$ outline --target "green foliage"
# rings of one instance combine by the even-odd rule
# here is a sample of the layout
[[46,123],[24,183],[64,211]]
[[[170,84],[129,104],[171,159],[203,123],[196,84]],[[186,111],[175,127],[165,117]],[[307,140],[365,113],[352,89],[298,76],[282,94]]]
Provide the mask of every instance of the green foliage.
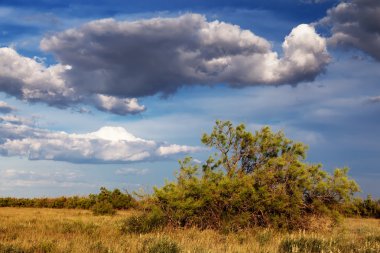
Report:
[[369,236],[359,239],[354,243],[346,240],[342,240],[342,238],[332,238],[328,240],[323,239],[316,237],[310,237],[303,236],[296,238],[298,237],[287,238],[283,239],[279,247],[279,253],[293,253],[304,252],[313,253],[334,252],[357,253],[372,253],[379,252],[380,248],[380,241],[378,236]]
[[108,253],[112,252],[109,248],[103,245],[101,241],[99,241],[95,243],[90,246],[90,252],[97,253]]
[[358,198],[354,199],[354,201],[348,204],[345,208],[345,214],[348,216],[359,216],[363,217],[380,218],[380,199],[378,200],[374,200],[371,195],[368,195],[366,199]]
[[43,253],[50,253],[55,251],[56,247],[56,245],[52,242],[47,242],[43,241],[41,242],[40,242],[36,245],[32,247],[27,248],[22,246],[11,244],[4,244],[0,243],[0,253],[32,253],[36,252]]
[[300,252],[306,252],[315,253],[324,252],[328,252],[328,243],[325,241],[321,239],[317,238],[310,238],[302,237],[300,238],[295,238],[297,239],[290,238],[284,239],[281,243],[279,248],[279,252],[283,253]]
[[92,211],[94,215],[114,215],[116,212],[116,210],[114,209],[112,204],[107,201],[103,200],[104,201],[99,201],[92,207]]
[[57,229],[60,233],[67,234],[78,233],[82,234],[93,235],[97,232],[99,226],[93,223],[85,223],[81,221],[66,221],[58,224],[57,223],[58,228]]
[[164,214],[171,225],[180,227],[195,226],[202,228],[210,228],[225,229],[233,231],[246,227],[259,226],[270,226],[288,229],[305,228],[309,226],[309,216],[326,216],[334,217],[344,204],[350,202],[353,194],[359,190],[358,185],[347,177],[348,168],[336,169],[332,176],[325,172],[320,164],[309,164],[304,161],[307,148],[304,144],[292,141],[286,138],[282,132],[273,133],[268,126],[253,134],[245,130],[245,125],[233,126],[230,121],[225,122],[217,121],[211,135],[204,134],[201,141],[219,152],[211,156],[201,168],[191,163],[191,158],[185,158],[180,164],[180,171],[175,182],[166,183],[162,188],[154,188],[154,196],[155,204]]
[[8,244],[0,244],[0,253],[29,253],[33,252],[32,250],[28,249],[26,249],[22,247],[16,245]]
[[154,253],[177,253],[181,252],[180,248],[177,243],[165,238],[159,238],[161,239],[153,240],[147,240],[144,244],[143,248],[141,252]]
[[110,191],[104,187],[100,187],[100,194],[91,194],[86,197],[75,196],[69,197],[47,198],[35,198],[31,199],[25,198],[0,198],[0,207],[27,207],[50,208],[57,208],[80,209],[93,209],[95,205],[99,209],[103,202],[107,202],[111,204],[113,209],[128,209],[136,205],[136,201],[128,192],[124,193],[117,189]]
[[160,210],[154,209],[154,210],[137,215],[132,216],[123,221],[123,223],[121,227],[121,231],[124,233],[149,233],[160,229],[167,224],[167,222],[166,218]]

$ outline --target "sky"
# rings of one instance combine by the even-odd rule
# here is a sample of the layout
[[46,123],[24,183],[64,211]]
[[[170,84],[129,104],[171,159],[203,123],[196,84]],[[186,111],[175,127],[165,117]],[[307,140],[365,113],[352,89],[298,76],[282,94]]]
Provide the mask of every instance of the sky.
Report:
[[202,163],[213,152],[201,144],[201,134],[210,132],[216,120],[230,120],[235,124],[244,123],[249,131],[255,131],[266,125],[294,140],[303,142],[309,146],[307,163],[322,163],[324,169],[331,172],[336,168],[350,167],[349,175],[360,184],[362,197],[368,194],[380,198],[380,82],[380,2],[376,0],[259,0],[255,1],[199,0],[82,1],[34,0],[0,0],[0,196],[29,197],[48,197],[66,195],[84,195],[97,192],[101,186],[132,191],[141,189],[148,192],[155,186],[162,186],[166,180],[173,180],[178,169],[178,160],[190,155],[198,163]]

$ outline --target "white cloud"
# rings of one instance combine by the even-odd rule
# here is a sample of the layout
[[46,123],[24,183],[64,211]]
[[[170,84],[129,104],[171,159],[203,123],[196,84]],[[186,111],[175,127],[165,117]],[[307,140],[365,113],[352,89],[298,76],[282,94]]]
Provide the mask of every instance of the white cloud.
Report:
[[7,156],[20,156],[27,157],[31,160],[48,160],[65,161],[75,163],[128,163],[132,162],[160,160],[167,156],[201,151],[201,148],[197,147],[170,145],[136,137],[121,127],[104,127],[94,132],[82,134],[72,134],[64,132],[56,132],[24,125],[10,122],[3,122],[0,126],[0,154]]
[[159,147],[157,150],[157,154],[160,156],[166,156],[175,154],[180,153],[191,153],[195,152],[200,151],[200,148],[198,147],[194,147],[182,145],[172,144],[173,145],[163,146]]
[[42,101],[48,104],[58,106],[65,106],[68,102],[73,102],[79,99],[73,88],[70,88],[67,83],[63,78],[62,75],[66,70],[70,69],[70,66],[58,64],[47,67],[33,59],[19,55],[14,49],[8,48],[0,48],[0,91],[7,93],[28,101]]
[[99,94],[94,96],[94,104],[96,108],[102,111],[110,112],[121,115],[132,114],[141,112],[145,110],[145,106],[139,105],[137,99],[135,98],[124,98],[124,99],[111,96],[108,96]]

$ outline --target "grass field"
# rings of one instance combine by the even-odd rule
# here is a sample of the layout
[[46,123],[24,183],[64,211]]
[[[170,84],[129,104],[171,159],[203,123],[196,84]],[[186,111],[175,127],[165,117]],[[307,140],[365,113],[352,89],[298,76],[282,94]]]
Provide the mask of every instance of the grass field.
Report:
[[78,210],[52,209],[6,208],[0,208],[0,252],[131,252],[367,252],[380,252],[380,220],[370,219],[345,219],[341,225],[331,230],[317,231],[308,231],[284,232],[267,229],[253,229],[232,233],[223,233],[210,230],[201,231],[194,229],[173,230],[168,229],[155,233],[141,235],[137,234],[123,234],[120,229],[124,219],[133,214],[134,211],[119,212],[114,216],[93,216],[90,211]]

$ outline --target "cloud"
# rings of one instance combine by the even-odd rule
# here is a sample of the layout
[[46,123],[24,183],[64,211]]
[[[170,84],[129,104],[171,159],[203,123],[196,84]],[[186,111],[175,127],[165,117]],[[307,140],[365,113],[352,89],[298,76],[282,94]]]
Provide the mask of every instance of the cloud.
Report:
[[364,101],[367,103],[371,104],[375,104],[380,103],[380,96],[372,96],[374,97],[369,97]]
[[34,118],[30,119],[29,119],[22,117],[14,115],[6,115],[4,116],[0,116],[0,123],[4,122],[9,123],[16,125],[32,125],[34,122]]
[[66,106],[69,104],[78,101],[80,98],[73,88],[70,88],[67,83],[62,77],[63,72],[71,68],[70,67],[59,64],[46,67],[41,63],[33,59],[19,55],[14,49],[8,48],[0,48],[0,91],[1,91],[27,101],[37,102],[41,101],[53,106],[62,107]]
[[324,3],[328,1],[331,1],[329,0],[300,0],[301,3],[312,4],[319,4]]
[[326,17],[318,23],[322,25],[330,25],[332,36],[327,40],[330,45],[356,48],[365,52],[377,60],[380,60],[380,1],[376,0],[353,0],[351,1],[343,1],[335,7],[329,10]]
[[141,112],[145,110],[145,106],[139,105],[137,99],[135,98],[130,98],[132,99],[127,98],[121,99],[116,97],[97,94],[99,95],[94,96],[93,99],[93,103],[98,110],[102,111],[109,112],[120,115],[133,114]]
[[133,114],[145,110],[145,106],[140,106],[135,98],[130,99],[126,98],[122,99],[117,97],[107,96],[99,94],[90,94],[83,92],[79,92],[77,87],[73,87],[64,77],[64,73],[73,67],[66,65],[58,64],[47,67],[42,62],[37,59],[33,59],[19,55],[13,48],[0,48],[0,91],[7,93],[25,101],[34,102],[43,102],[49,105],[60,108],[64,108],[75,105],[79,103],[84,103],[93,105],[101,111],[112,112],[120,115]]
[[[290,35],[286,37],[283,47],[284,58],[279,58],[276,52],[272,51],[270,42],[254,34],[248,30],[243,30],[239,26],[217,21],[208,22],[205,17],[197,14],[187,14],[174,18],[157,18],[132,22],[126,21],[119,22],[112,19],[97,20],[86,24],[79,28],[71,29],[43,39],[41,43],[41,49],[53,53],[62,64],[71,66],[71,70],[66,72],[66,76],[73,85],[81,85],[80,89],[87,91],[109,95],[122,95],[126,97],[139,97],[161,93],[166,94],[174,92],[183,85],[226,83],[234,87],[239,87],[260,84],[272,84],[295,83],[307,80],[311,80],[320,73],[329,60],[324,41],[315,31],[313,27],[306,25],[301,25],[293,29]],[[303,60],[299,58],[301,53],[305,56]]]
[[131,168],[122,168],[115,171],[115,174],[120,175],[146,175],[149,171],[149,169]]
[[166,156],[175,154],[180,153],[191,153],[199,151],[199,147],[194,147],[182,145],[172,144],[173,145],[166,146],[162,146],[157,149],[158,154],[161,156]]
[[2,190],[6,190],[11,189],[15,187],[36,187],[34,186],[43,187],[73,187],[84,186],[88,187],[92,185],[83,181],[82,180],[82,175],[77,172],[71,171],[63,171],[43,172],[32,170],[7,169],[3,170],[0,170],[0,181]]
[[157,94],[166,95],[174,93],[179,88],[186,85],[213,85],[223,83],[233,87],[241,87],[265,84],[292,84],[312,80],[323,71],[329,60],[325,39],[319,36],[312,26],[303,24],[294,28],[284,41],[282,57],[272,50],[270,42],[236,25],[217,21],[208,22],[204,16],[196,14],[187,14],[174,18],[156,18],[131,22],[106,19],[89,22],[80,27],[67,30],[44,38],[41,42],[41,49],[54,55],[58,61],[56,65],[46,66],[37,57],[31,58],[21,56],[13,48],[0,48],[0,91],[30,102],[43,102],[56,107],[64,108],[80,103],[92,105],[102,111],[121,115],[132,114],[144,111],[146,107],[138,104],[138,98]]
[[199,147],[172,145],[161,143],[136,137],[121,127],[103,127],[97,131],[83,134],[71,134],[64,132],[56,132],[15,123],[11,121],[4,121],[0,126],[0,154],[4,156],[19,156],[26,157],[30,160],[46,160],[65,161],[73,163],[128,163],[132,162],[160,160],[172,156],[185,153],[202,151]]
[[12,112],[16,110],[14,107],[8,105],[6,102],[0,101],[0,113],[6,114]]

